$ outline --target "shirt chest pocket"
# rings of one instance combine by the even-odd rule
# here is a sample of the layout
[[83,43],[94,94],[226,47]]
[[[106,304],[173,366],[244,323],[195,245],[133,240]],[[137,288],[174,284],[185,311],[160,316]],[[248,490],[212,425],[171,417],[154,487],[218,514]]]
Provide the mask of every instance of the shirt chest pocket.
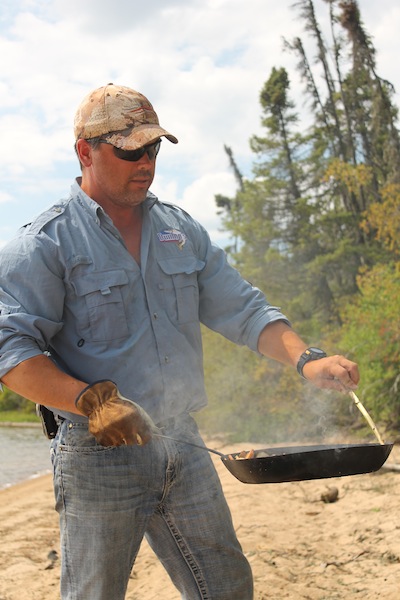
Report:
[[194,256],[187,256],[187,257],[168,259],[159,259],[158,263],[162,273],[162,282],[161,287],[165,293],[164,296],[164,301],[167,313],[171,319],[180,324],[184,324],[193,322],[199,320],[199,302],[198,273],[204,268],[205,263],[199,260]]
[[109,341],[124,338],[130,334],[123,299],[122,288],[128,284],[128,277],[126,272],[121,269],[115,270],[87,273],[71,282],[77,296],[82,299],[82,310],[84,314],[80,314],[78,318],[82,331],[82,336],[94,342]]

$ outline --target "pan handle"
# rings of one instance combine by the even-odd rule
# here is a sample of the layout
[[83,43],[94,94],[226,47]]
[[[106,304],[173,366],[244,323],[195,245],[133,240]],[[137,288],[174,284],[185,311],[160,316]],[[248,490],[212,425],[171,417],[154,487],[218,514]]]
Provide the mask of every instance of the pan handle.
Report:
[[205,446],[184,440],[182,440],[169,436],[158,433],[157,433],[152,432],[152,437],[156,437],[166,439],[177,442],[183,444],[189,445],[215,454],[221,457],[225,458],[227,456],[226,455],[216,450],[209,448]]

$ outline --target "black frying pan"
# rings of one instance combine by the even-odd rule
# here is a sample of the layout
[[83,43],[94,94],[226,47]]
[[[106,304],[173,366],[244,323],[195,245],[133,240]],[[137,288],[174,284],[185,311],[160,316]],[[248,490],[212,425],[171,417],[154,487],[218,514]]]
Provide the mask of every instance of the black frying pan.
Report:
[[241,453],[224,454],[218,451],[186,441],[155,433],[155,437],[159,437],[194,446],[213,453],[219,455],[224,465],[235,478],[244,483],[258,484],[265,483],[276,483],[347,476],[378,471],[387,459],[393,447],[393,443],[385,444],[314,445],[283,447],[256,450],[254,458],[242,459],[235,458]]
[[393,444],[354,444],[350,445],[324,445],[284,447],[259,450],[255,451],[255,457],[247,459],[234,459],[239,453],[231,454],[233,460],[228,456],[220,457],[223,463],[230,473],[243,483],[274,483],[338,477],[373,472],[381,468],[392,450]]

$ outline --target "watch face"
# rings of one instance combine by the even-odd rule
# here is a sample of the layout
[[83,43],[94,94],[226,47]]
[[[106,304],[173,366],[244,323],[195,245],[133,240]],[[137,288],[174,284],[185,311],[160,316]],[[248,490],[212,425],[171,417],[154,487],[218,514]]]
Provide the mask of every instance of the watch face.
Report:
[[304,367],[306,363],[323,358],[327,356],[325,352],[319,348],[314,347],[310,347],[303,352],[297,364],[297,370],[300,375],[304,377],[303,371],[303,367]]
[[308,350],[313,353],[318,354],[325,355],[325,352],[322,350],[318,348],[314,347],[310,347]]

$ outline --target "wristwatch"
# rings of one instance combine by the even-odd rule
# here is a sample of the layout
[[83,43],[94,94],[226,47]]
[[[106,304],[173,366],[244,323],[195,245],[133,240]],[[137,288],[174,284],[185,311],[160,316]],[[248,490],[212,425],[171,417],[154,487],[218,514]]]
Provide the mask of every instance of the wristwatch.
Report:
[[318,360],[327,356],[325,352],[318,348],[314,347],[310,347],[302,353],[299,360],[297,364],[297,370],[300,375],[305,378],[303,374],[303,369],[306,364],[311,361]]

